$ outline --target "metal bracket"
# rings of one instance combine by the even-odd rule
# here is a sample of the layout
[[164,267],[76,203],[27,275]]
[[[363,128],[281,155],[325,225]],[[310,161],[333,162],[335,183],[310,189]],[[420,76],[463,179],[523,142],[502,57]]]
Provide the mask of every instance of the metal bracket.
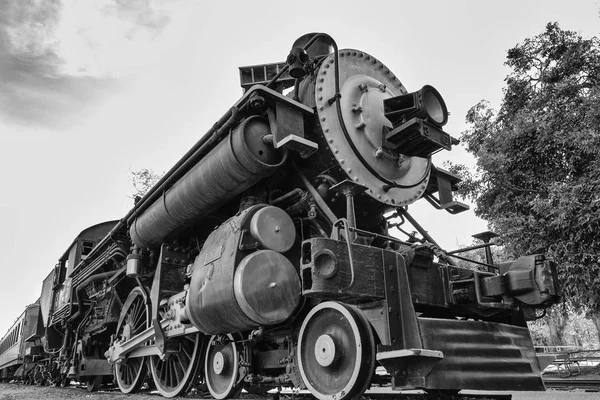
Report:
[[156,346],[162,357],[164,357],[166,346],[165,344],[166,340],[164,332],[160,322],[159,309],[161,299],[166,295],[174,294],[178,289],[178,287],[183,287],[183,278],[185,274],[185,270],[189,262],[187,249],[178,247],[174,245],[162,243],[158,264],[156,269],[150,294],[151,308],[151,321],[155,331],[155,340]]
[[514,305],[506,303],[498,302],[493,302],[485,301],[483,294],[484,289],[481,281],[481,277],[494,277],[497,275],[478,271],[474,271],[473,275],[477,306],[483,309],[489,309],[489,308],[510,310],[516,308]]
[[318,149],[318,144],[303,137],[305,128],[303,111],[288,104],[277,102],[275,107],[276,113],[275,117],[269,112],[270,124],[274,138],[274,145],[276,149],[283,148],[293,150],[299,153],[302,158],[306,158],[315,153]]
[[[445,210],[451,214],[457,214],[461,212],[469,210],[469,206],[461,202],[455,201],[453,199],[452,189],[456,184],[460,182],[460,178],[452,173],[436,167],[433,167],[431,171],[432,177],[437,178],[434,180],[430,180],[430,186],[423,197],[432,205],[437,209],[441,209]],[[439,199],[433,196],[433,195],[437,190]]]

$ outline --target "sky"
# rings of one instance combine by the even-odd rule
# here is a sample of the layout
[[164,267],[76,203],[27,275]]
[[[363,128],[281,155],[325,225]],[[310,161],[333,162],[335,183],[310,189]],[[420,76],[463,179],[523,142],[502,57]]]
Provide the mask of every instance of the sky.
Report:
[[[574,30],[587,37],[600,34],[600,0],[502,1],[321,1],[286,2],[257,0],[250,2],[223,1],[211,3],[188,0],[0,0],[0,305],[0,337],[28,304],[35,302],[41,290],[41,283],[79,232],[99,222],[122,218],[132,206],[130,171],[145,168],[166,172],[241,95],[238,66],[284,61],[295,38],[309,32],[326,32],[333,37],[341,48],[360,49],[380,59],[411,92],[429,83],[441,91],[451,115],[445,130],[457,138],[465,128],[464,117],[469,108],[486,98],[497,109],[508,70],[504,65],[507,50],[528,37],[541,33],[548,22],[557,21],[563,29]],[[472,210],[455,216],[435,210],[424,201],[409,210],[446,250],[471,243],[470,235],[486,230],[486,223],[475,216]],[[459,145],[450,153],[436,155],[434,162],[439,166],[444,160],[473,163],[468,154]]]

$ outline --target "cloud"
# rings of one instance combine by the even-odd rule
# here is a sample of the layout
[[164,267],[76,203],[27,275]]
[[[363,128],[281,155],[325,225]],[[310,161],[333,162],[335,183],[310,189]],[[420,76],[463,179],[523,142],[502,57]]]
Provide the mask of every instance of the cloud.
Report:
[[169,21],[168,15],[155,6],[151,0],[110,0],[93,2],[70,0],[0,0],[0,118],[7,123],[23,125],[39,125],[54,128],[63,128],[73,123],[82,112],[101,98],[115,92],[119,87],[119,78],[146,59],[143,54],[150,52],[151,43],[162,33]]

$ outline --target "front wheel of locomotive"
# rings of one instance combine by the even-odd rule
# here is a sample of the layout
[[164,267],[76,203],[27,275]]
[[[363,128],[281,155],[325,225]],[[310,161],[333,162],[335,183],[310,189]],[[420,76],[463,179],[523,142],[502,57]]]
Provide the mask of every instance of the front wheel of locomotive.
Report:
[[[117,336],[128,339],[144,331],[149,326],[150,314],[145,292],[140,287],[136,287],[129,295],[123,307],[117,328]],[[139,390],[145,379],[147,370],[146,360],[143,356],[136,358],[129,358],[117,363],[115,366],[114,371],[119,388],[124,394],[134,393]]]
[[164,397],[171,398],[185,393],[192,385],[198,373],[202,358],[202,351],[204,347],[204,336],[199,333],[191,336],[185,336],[169,339],[169,345],[177,343],[180,351],[170,354],[162,361],[157,355],[150,358],[150,367],[154,383],[157,389]]
[[300,329],[298,341],[298,355],[299,369],[303,380],[307,387],[314,396],[322,400],[341,400],[359,398],[368,388],[372,379],[375,368],[375,343],[369,322],[357,308],[347,305],[331,301],[327,301],[319,304],[309,312]]
[[216,335],[211,337],[206,351],[204,370],[206,383],[209,391],[214,398],[219,400],[233,398],[238,396],[242,389],[242,382],[238,382],[239,363],[238,348],[232,335],[228,334],[227,336],[220,336]]

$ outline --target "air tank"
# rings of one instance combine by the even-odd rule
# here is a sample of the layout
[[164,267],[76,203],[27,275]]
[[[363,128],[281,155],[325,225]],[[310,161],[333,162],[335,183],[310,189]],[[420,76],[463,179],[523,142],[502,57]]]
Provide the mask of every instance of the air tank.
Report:
[[131,224],[130,233],[133,242],[140,247],[152,247],[163,243],[167,237],[180,229],[184,229],[220,207],[263,179],[274,173],[284,160],[284,154],[264,142],[263,138],[271,133],[267,121],[259,117],[251,117],[245,120],[169,189]]

